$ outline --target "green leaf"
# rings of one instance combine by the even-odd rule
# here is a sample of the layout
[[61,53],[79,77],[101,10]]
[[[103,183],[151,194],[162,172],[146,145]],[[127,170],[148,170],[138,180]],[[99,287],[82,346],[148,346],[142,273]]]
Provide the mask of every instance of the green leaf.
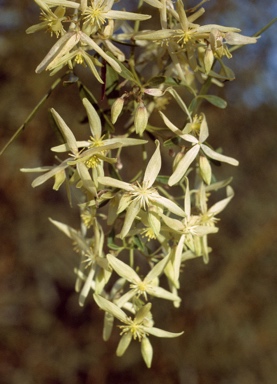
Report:
[[119,76],[117,72],[111,67],[110,66],[106,66],[106,72],[105,91],[105,95],[107,96],[109,95],[117,88],[118,84],[118,80]]
[[156,87],[162,84],[164,85],[171,86],[178,86],[180,82],[172,77],[158,76],[156,76],[152,78],[145,84],[145,87]]
[[141,85],[136,79],[132,73],[132,72],[127,69],[125,65],[121,62],[114,56],[109,52],[107,52],[107,55],[111,57],[114,61],[115,60],[120,67],[121,69],[120,76],[121,76],[127,80],[138,85],[138,86],[142,86]]
[[203,98],[213,105],[221,109],[225,109],[227,105],[227,102],[223,99],[217,96],[213,95],[200,95],[196,97],[199,98]]

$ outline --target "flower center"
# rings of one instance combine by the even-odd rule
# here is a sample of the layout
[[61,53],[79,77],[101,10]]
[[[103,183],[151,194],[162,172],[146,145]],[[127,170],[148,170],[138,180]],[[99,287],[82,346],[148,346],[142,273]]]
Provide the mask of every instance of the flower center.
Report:
[[84,19],[85,23],[88,23],[94,26],[96,25],[98,28],[99,30],[104,23],[105,23],[105,19],[104,14],[105,16],[104,8],[103,6],[96,4],[87,8],[84,12]]

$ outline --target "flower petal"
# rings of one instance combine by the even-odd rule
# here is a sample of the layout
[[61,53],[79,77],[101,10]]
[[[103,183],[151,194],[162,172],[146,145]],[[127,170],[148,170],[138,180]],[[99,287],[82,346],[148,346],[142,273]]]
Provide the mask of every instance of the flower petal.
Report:
[[93,136],[96,140],[99,140],[101,137],[102,127],[100,118],[94,107],[92,105],[87,98],[84,98],[82,101],[84,106],[85,106],[87,114],[89,120],[89,124],[91,132]]
[[166,208],[171,212],[179,216],[185,217],[185,212],[175,203],[169,199],[164,197],[157,194],[153,199],[151,196],[151,200]]
[[185,332],[174,333],[163,330],[158,328],[152,327],[144,327],[144,330],[148,333],[157,337],[168,338],[172,338],[180,336]]
[[239,163],[236,159],[226,156],[222,155],[208,147],[207,145],[203,144],[201,144],[201,148],[203,151],[208,157],[218,161],[224,162],[234,166],[238,166],[239,164]]
[[132,185],[126,182],[124,182],[120,180],[109,177],[99,177],[98,180],[100,184],[104,184],[103,185],[121,189],[128,191],[133,191],[133,189]]
[[103,49],[93,40],[83,32],[80,32],[81,36],[81,41],[85,43],[94,50],[102,57],[106,60],[115,71],[119,73],[121,72],[121,68],[117,62],[105,53]]
[[216,215],[225,209],[225,207],[229,204],[230,200],[234,197],[234,193],[233,189],[229,186],[227,188],[227,197],[224,199],[214,204],[208,211],[209,214]]
[[141,208],[141,205],[139,201],[133,201],[128,208],[126,212],[125,220],[121,231],[120,234],[120,238],[124,238],[128,233],[135,219]]
[[152,281],[155,279],[163,272],[166,265],[169,260],[169,258],[167,257],[165,257],[155,265],[150,271],[144,279],[144,282],[147,283]]
[[129,266],[117,258],[110,254],[106,256],[109,262],[109,263],[116,273],[120,276],[124,278],[128,281],[137,284],[141,282],[141,280],[137,273]]
[[149,295],[167,300],[174,301],[181,301],[181,299],[176,295],[168,291],[161,287],[155,286],[157,287],[151,286],[146,290]]
[[137,20],[141,21],[150,19],[152,17],[149,15],[142,14],[130,12],[121,11],[111,10],[105,14],[105,17],[108,19],[121,20]]
[[146,168],[144,178],[143,180],[145,184],[148,188],[152,186],[156,179],[158,175],[161,168],[161,159],[160,148],[160,144],[158,140],[155,141],[156,147],[156,149],[149,162]]
[[128,323],[128,318],[126,314],[116,305],[110,301],[101,296],[97,294],[94,294],[93,296],[95,301],[100,308],[106,312],[112,313],[111,314],[122,322],[124,323]]
[[132,340],[133,336],[131,332],[127,332],[126,334],[125,332],[121,338],[116,351],[116,355],[118,356],[122,356],[125,352],[130,344],[131,340]]
[[170,177],[168,183],[169,187],[175,184],[180,181],[187,171],[189,167],[196,157],[200,149],[200,145],[196,144],[191,148],[179,162],[175,170],[171,176]]
[[78,153],[78,146],[74,135],[70,129],[60,115],[52,108],[50,110],[56,123],[60,129],[63,136],[71,152],[76,156]]
[[148,368],[152,367],[151,366],[153,355],[153,348],[148,338],[146,336],[142,338],[141,343],[141,353],[144,360]]

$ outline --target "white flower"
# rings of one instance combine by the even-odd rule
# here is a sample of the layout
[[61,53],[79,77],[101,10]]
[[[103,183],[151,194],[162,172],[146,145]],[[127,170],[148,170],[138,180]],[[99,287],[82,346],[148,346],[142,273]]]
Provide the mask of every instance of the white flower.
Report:
[[183,334],[183,332],[177,333],[168,332],[152,326],[152,321],[149,321],[151,306],[151,302],[142,307],[135,315],[133,319],[127,316],[123,310],[113,303],[104,298],[99,295],[94,294],[94,299],[101,309],[111,314],[124,324],[120,326],[122,336],[116,351],[117,356],[122,356],[125,352],[133,339],[138,339],[141,343],[141,353],[146,364],[150,369],[153,354],[153,350],[150,342],[148,338],[149,334],[159,337],[170,338],[177,337]]
[[178,163],[173,173],[169,179],[168,184],[171,186],[179,182],[186,173],[189,167],[196,158],[200,151],[206,155],[207,157],[218,161],[227,163],[236,166],[240,163],[238,161],[230,157],[225,156],[213,150],[208,146],[204,143],[209,135],[207,122],[204,114],[202,114],[202,121],[200,127],[199,138],[196,137],[190,134],[185,134],[169,121],[167,117],[161,112],[160,113],[167,127],[179,137],[184,140],[192,143],[192,146]]
[[163,273],[165,267],[168,261],[168,257],[166,257],[157,263],[150,271],[143,280],[139,276],[131,267],[121,261],[117,258],[112,255],[106,255],[109,263],[118,275],[122,277],[131,283],[130,288],[132,289],[115,302],[121,308],[126,302],[131,300],[134,296],[139,297],[140,295],[144,296],[144,299],[147,299],[147,294],[152,296],[174,301],[180,301],[179,297],[166,290],[162,288],[157,285],[157,279],[159,275]]
[[144,21],[152,17],[149,15],[145,15],[136,13],[114,10],[111,9],[114,3],[114,0],[90,0],[91,5],[86,7],[86,8],[83,12],[85,26],[91,26],[90,32],[89,34],[95,33],[99,29],[105,24],[106,20],[124,20],[137,21],[135,20]]
[[[162,212],[164,208],[168,209],[171,212],[179,216],[184,216],[184,211],[174,202],[160,195],[153,185],[159,173],[161,166],[160,144],[158,140],[156,140],[156,145],[157,147],[146,168],[142,183],[129,183],[108,177],[99,177],[99,183],[126,191],[123,195],[120,201],[117,213],[123,212],[126,208],[127,210],[123,226],[120,237],[125,237],[129,231],[136,217],[141,209],[147,210],[149,216],[151,213],[151,207],[156,207]],[[157,231],[156,228],[153,228],[155,235]],[[156,209],[154,215],[158,214]],[[150,218],[149,222],[152,222]]]

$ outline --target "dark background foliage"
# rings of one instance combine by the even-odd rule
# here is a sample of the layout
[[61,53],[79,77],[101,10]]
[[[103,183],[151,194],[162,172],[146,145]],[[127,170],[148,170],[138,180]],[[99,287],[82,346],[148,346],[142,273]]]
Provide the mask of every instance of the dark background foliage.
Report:
[[[110,341],[105,344],[101,338],[103,315],[89,299],[83,309],[78,306],[74,285],[73,269],[77,261],[77,255],[73,253],[70,242],[47,221],[49,216],[77,227],[78,209],[68,207],[64,192],[53,192],[50,183],[33,190],[30,185],[34,176],[20,173],[19,167],[30,167],[52,163],[52,156],[48,148],[57,143],[55,135],[49,126],[48,108],[54,106],[69,123],[83,129],[79,124],[83,116],[77,90],[61,89],[53,93],[37,116],[0,159],[0,245],[0,381],[5,384],[65,384],[113,383],[218,384],[273,384],[277,376],[277,263],[276,252],[277,208],[276,97],[276,25],[261,37],[257,45],[236,51],[230,65],[235,71],[237,80],[226,85],[219,95],[228,99],[228,108],[223,111],[205,106],[213,143],[224,148],[225,153],[239,159],[241,165],[236,169],[224,165],[220,171],[223,177],[234,175],[235,198],[221,215],[220,232],[211,239],[213,251],[209,265],[204,265],[200,259],[187,262],[183,269],[181,309],[177,310],[168,305],[160,306],[155,316],[157,326],[174,331],[185,330],[181,338],[170,340],[153,339],[154,351],[153,369],[149,370],[143,365],[137,343],[133,343],[123,358],[114,357],[118,336],[116,328]],[[54,81],[47,74],[35,75],[34,70],[51,45],[51,40],[44,32],[27,37],[23,31],[30,25],[37,22],[37,9],[31,0],[2,1],[0,3],[0,75],[1,79],[0,106],[0,138],[2,147]],[[243,33],[250,34],[260,29],[277,14],[275,0],[227,0],[207,2],[206,22],[237,26],[244,26]],[[190,1],[188,7],[196,3]]]

